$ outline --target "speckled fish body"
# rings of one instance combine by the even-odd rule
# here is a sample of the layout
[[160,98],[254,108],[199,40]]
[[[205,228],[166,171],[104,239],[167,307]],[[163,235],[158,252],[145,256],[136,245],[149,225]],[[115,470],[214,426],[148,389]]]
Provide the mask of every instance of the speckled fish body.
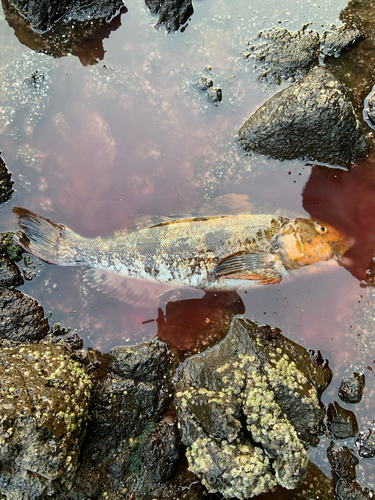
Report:
[[21,230],[15,236],[15,241],[27,251],[50,263],[65,265],[84,265],[139,279],[186,286],[208,290],[236,289],[243,285],[245,280],[259,280],[265,283],[279,282],[289,270],[332,258],[340,258],[352,243],[334,228],[329,228],[329,234],[321,234],[318,223],[309,219],[298,218],[293,220],[270,214],[249,214],[188,218],[165,218],[162,222],[150,223],[141,229],[118,231],[110,235],[94,238],[83,238],[64,226],[52,222],[25,209],[16,207],[14,210],[18,217]]

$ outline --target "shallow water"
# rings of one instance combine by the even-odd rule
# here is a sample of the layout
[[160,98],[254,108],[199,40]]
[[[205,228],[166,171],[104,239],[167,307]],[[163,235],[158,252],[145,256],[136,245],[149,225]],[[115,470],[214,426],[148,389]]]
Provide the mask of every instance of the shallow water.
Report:
[[[251,287],[236,294],[206,294],[194,290],[172,291],[145,305],[130,305],[104,295],[85,284],[83,268],[64,268],[37,263],[37,276],[20,288],[39,300],[46,310],[51,312],[50,322],[78,331],[88,346],[107,351],[116,345],[133,344],[156,335],[181,351],[181,358],[219,340],[236,314],[281,328],[284,334],[309,349],[320,350],[333,369],[334,380],[324,396],[326,403],[337,398],[337,389],[345,372],[355,369],[366,371],[368,393],[372,392],[373,374],[367,367],[374,363],[371,351],[361,340],[363,304],[373,300],[363,283],[374,254],[375,244],[372,228],[375,212],[375,156],[364,161],[351,171],[316,168],[298,161],[284,162],[245,156],[235,143],[235,133],[249,115],[280,87],[268,86],[258,80],[251,64],[242,57],[247,44],[261,30],[275,25],[297,30],[308,23],[318,31],[339,23],[339,13],[347,4],[342,0],[315,2],[275,1],[261,2],[201,0],[194,3],[195,11],[184,32],[170,33],[152,27],[157,20],[140,1],[127,5],[128,12],[121,17],[121,26],[104,40],[105,58],[94,66],[82,66],[78,58],[71,56],[51,61],[49,96],[37,125],[25,127],[22,114],[16,116],[15,124],[22,133],[16,135],[12,123],[0,131],[0,144],[4,159],[13,174],[16,193],[10,201],[0,207],[0,232],[17,229],[11,207],[21,205],[64,224],[82,235],[95,236],[129,226],[137,214],[187,213],[209,197],[230,193],[247,194],[256,207],[280,207],[324,220],[356,237],[356,243],[342,267],[334,261],[294,275],[279,285]],[[0,12],[1,63],[5,65],[28,50],[20,44]],[[215,85],[223,88],[223,102],[216,107],[190,85],[198,71],[211,76]],[[360,431],[373,423],[373,404],[365,392],[364,402],[356,406]],[[371,459],[360,466],[359,480],[363,486],[375,487],[375,476],[370,474]],[[311,452],[313,459],[326,474],[331,474],[319,448]],[[32,151],[33,162],[27,159],[27,149]]]

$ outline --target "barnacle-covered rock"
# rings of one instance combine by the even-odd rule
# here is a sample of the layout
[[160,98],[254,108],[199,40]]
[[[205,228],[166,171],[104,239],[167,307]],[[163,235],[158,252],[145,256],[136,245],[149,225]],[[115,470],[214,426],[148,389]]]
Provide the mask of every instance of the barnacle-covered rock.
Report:
[[67,348],[62,345],[42,343],[37,345],[28,345],[12,348],[3,348],[0,352],[0,458],[1,465],[0,478],[0,493],[5,494],[7,498],[22,498],[35,499],[69,489],[78,464],[78,457],[86,423],[88,406],[91,394],[92,383],[83,366],[71,359]]
[[320,402],[320,395],[330,382],[331,372],[327,366],[314,363],[306,350],[281,335],[280,330],[263,327],[242,319],[236,319],[226,339],[204,354],[189,358],[179,370],[176,388],[176,406],[182,440],[186,446],[190,470],[198,475],[209,491],[218,491],[227,497],[249,498],[281,485],[286,488],[294,488],[305,476],[308,460],[305,448],[307,444],[316,442],[325,412]]

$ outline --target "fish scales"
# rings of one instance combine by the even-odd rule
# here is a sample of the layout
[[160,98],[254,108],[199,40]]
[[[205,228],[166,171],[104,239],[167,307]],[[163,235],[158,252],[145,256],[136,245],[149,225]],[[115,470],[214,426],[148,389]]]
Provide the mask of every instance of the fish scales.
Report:
[[154,220],[147,225],[143,220],[141,228],[117,231],[111,234],[94,238],[85,238],[65,227],[20,207],[16,207],[12,210],[17,214],[20,230],[14,236],[14,241],[31,253],[49,263],[64,265],[84,265],[115,274],[163,283],[171,283],[209,290],[233,290],[243,285],[245,280],[256,280],[268,284],[280,282],[290,270],[333,258],[340,259],[355,242],[331,226],[315,220],[297,217],[293,220],[280,215],[246,213],[242,214],[202,217],[173,217]]
[[[195,285],[199,279],[206,280],[217,262],[227,255],[242,251],[247,248],[266,250],[272,237],[277,233],[285,218],[266,214],[254,215],[245,214],[185,222],[181,221],[158,225],[138,232],[118,231],[108,236],[82,240],[79,252],[85,255],[82,259],[90,266],[112,271],[117,273],[145,279],[153,279],[164,282],[173,281],[184,281]],[[268,238],[263,237],[265,226],[268,230]]]

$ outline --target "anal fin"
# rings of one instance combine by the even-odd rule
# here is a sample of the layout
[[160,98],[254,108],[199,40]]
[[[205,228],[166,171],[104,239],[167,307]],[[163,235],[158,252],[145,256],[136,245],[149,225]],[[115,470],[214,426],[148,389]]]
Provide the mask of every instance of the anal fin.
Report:
[[277,255],[267,252],[254,250],[249,252],[239,252],[228,256],[223,259],[215,266],[214,271],[215,276],[219,278],[228,279],[258,280],[262,283],[267,284],[277,283],[281,281],[285,272],[281,260]]

